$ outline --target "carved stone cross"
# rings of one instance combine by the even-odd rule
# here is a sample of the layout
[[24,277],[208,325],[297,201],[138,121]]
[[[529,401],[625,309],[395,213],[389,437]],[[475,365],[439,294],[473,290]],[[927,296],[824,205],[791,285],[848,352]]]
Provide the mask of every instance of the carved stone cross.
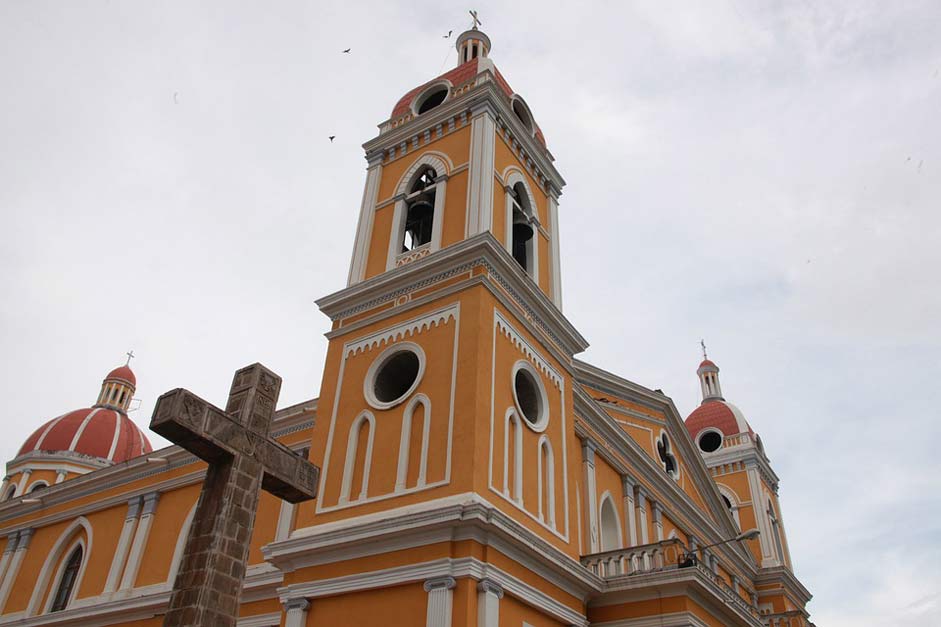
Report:
[[171,390],[157,400],[150,426],[152,430],[205,460],[209,465],[164,621],[165,626],[184,627],[235,627],[253,527],[261,488],[293,503],[315,498],[320,469],[269,436],[271,421],[280,391],[281,378],[258,363],[236,371],[225,410],[221,410],[184,389]]

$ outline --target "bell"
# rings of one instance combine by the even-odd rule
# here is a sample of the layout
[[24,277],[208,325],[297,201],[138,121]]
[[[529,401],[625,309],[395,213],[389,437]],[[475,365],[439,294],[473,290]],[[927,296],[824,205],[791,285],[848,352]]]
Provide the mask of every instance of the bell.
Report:
[[532,239],[534,232],[533,228],[523,216],[517,214],[514,218],[513,227],[513,241],[522,244]]

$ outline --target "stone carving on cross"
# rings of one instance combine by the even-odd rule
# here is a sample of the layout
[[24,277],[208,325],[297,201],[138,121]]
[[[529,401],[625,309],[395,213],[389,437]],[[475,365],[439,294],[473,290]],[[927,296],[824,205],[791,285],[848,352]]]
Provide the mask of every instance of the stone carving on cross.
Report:
[[157,400],[150,426],[152,430],[208,462],[208,470],[190,529],[164,625],[178,627],[235,626],[253,526],[261,489],[294,503],[315,498],[320,469],[270,436],[270,427],[280,390],[281,377],[257,363],[235,372],[225,411],[221,410],[187,390],[177,389],[166,393]]

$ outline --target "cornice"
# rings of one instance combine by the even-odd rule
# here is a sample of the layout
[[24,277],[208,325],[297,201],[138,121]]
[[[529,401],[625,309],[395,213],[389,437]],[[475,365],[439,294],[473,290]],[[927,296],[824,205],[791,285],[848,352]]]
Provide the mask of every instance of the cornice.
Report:
[[[469,115],[471,110],[479,111],[483,107],[489,106],[491,114],[501,126],[510,129],[515,140],[522,146],[525,153],[535,164],[539,172],[543,173],[548,184],[557,197],[566,183],[553,164],[553,157],[547,148],[538,143],[534,136],[525,130],[512,111],[511,104],[498,85],[493,73],[485,68],[468,81],[475,83],[457,98],[446,101],[434,109],[392,129],[385,131],[362,145],[368,159],[373,155],[400,147],[403,142],[407,143],[413,138],[421,136],[428,130],[436,128],[438,124],[447,124],[448,120],[465,113]],[[380,129],[388,126],[390,120],[381,124]]]
[[[500,243],[488,231],[439,250],[419,260],[355,284],[315,301],[321,310],[335,322],[397,299],[401,296],[480,266],[486,267],[491,279],[508,293],[525,318],[546,333],[569,356],[584,351],[589,344],[549,298],[534,284]],[[328,334],[329,338],[345,331],[344,326]]]
[[[776,566],[768,568],[761,568],[755,578],[755,582],[756,586],[773,583],[779,583],[792,598],[796,606],[803,607],[814,597],[805,586],[798,579],[789,568],[782,566]],[[759,596],[761,595],[761,590],[758,590]]]
[[[632,438],[594,400],[580,385],[574,385],[575,414],[590,425],[614,451],[625,459],[631,466],[627,466],[610,456],[604,445],[596,445],[598,454],[603,455],[619,472],[632,476],[633,480],[641,479],[663,499],[669,500],[667,504],[697,530],[708,531],[712,536],[700,538],[707,543],[717,542],[736,535],[738,531],[727,509],[722,506],[717,487],[699,458],[701,477],[697,478],[696,484],[704,483],[706,487],[702,492],[705,499],[710,503],[713,512],[724,512],[717,516],[721,526],[703,512],[692,500]],[[757,573],[757,566],[746,548],[733,544],[716,547],[717,552],[721,551],[726,559],[730,558],[740,572],[750,577]],[[587,432],[576,423],[576,435],[581,438],[590,438],[594,435]],[[687,463],[687,469],[696,465]]]
[[268,544],[261,549],[265,559],[285,572],[312,565],[339,561],[434,543],[470,539],[492,546],[546,579],[580,598],[599,592],[603,581],[571,557],[518,522],[476,493],[465,493],[415,505],[295,530],[289,539]]

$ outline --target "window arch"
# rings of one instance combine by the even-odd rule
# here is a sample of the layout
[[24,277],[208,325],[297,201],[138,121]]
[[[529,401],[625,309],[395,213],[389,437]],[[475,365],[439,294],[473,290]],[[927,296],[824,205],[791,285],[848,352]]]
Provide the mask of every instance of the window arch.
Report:
[[173,584],[180,567],[184,550],[195,515],[197,504],[194,504],[191,508],[185,519],[178,535],[167,578],[167,583]]
[[445,101],[450,93],[451,84],[447,79],[434,83],[426,88],[420,95],[413,100],[412,105],[413,114],[417,116],[437,107]]
[[[41,569],[26,611],[26,616],[34,616],[41,611],[50,611],[63,588],[63,583],[68,583],[69,590],[64,602],[66,607],[74,598],[79,590],[92,548],[92,528],[86,517],[79,517],[64,530],[49,553]],[[64,580],[66,570],[78,547],[81,547],[81,553],[78,559],[78,565],[71,576],[71,581]]]
[[[350,428],[343,477],[341,486],[340,503],[349,502],[355,479],[354,475],[360,475],[359,492],[352,500],[358,500],[366,498],[368,489],[368,483],[375,428],[375,419],[372,413],[364,410],[353,422]],[[365,437],[365,445],[362,441]]]
[[538,506],[538,512],[539,518],[552,528],[556,527],[555,514],[555,478],[554,457],[551,444],[547,437],[544,433],[540,438],[537,451],[538,489],[539,493]]
[[83,560],[83,545],[79,542],[71,552],[65,563],[59,577],[51,603],[49,611],[56,612],[64,610],[72,599],[74,595],[76,587],[76,583]]
[[525,177],[519,169],[513,167],[504,172],[506,206],[505,247],[525,272],[538,282],[539,274],[539,223],[534,196]]
[[512,98],[511,105],[514,113],[517,118],[531,135],[534,135],[534,128],[533,117],[528,106],[522,98],[518,94],[514,94]]
[[406,264],[440,248],[447,177],[450,170],[450,161],[435,152],[428,151],[415,160],[399,181],[395,195],[396,199],[387,262],[387,270]]
[[729,488],[723,484],[716,483],[720,493],[720,497],[723,503],[727,508],[737,526],[741,528],[738,509],[739,507],[739,501],[734,492]]
[[[418,394],[409,403],[404,410],[401,430],[396,485],[396,491],[401,491],[411,487],[423,487],[427,481],[427,466],[431,417],[431,401],[425,394]],[[413,456],[414,432],[415,426],[413,422],[415,414],[420,405],[422,412],[422,419],[420,439],[420,451],[417,459],[419,466],[415,484],[409,485],[409,471],[414,472],[414,468],[410,468],[410,460]]]
[[619,518],[610,493],[606,492],[602,495],[600,507],[600,514],[601,550],[602,552],[620,549],[623,545],[623,540]]
[[14,484],[9,487],[3,500],[8,500],[12,499],[16,497],[17,486]]
[[521,420],[513,407],[506,412],[504,427],[504,467],[503,488],[505,496],[515,501],[518,505],[522,505],[522,458],[523,454],[522,441],[522,427]]
[[30,485],[31,486],[27,489],[27,493],[32,493],[45,488],[49,486],[48,482],[41,480],[39,480]]

